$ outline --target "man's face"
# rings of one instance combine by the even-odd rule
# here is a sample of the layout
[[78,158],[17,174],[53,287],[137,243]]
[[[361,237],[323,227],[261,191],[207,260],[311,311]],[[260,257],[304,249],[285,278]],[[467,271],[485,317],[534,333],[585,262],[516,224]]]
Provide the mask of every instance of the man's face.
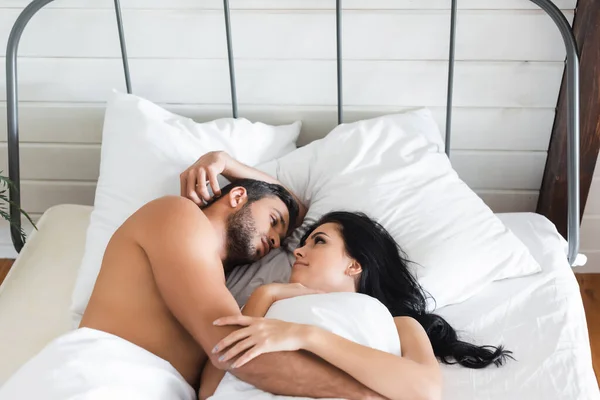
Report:
[[251,263],[260,259],[268,254],[271,249],[278,248],[285,237],[289,226],[289,212],[284,203],[278,197],[267,197],[250,204],[246,203],[242,208],[229,216],[227,223],[227,258],[224,263],[229,267]]

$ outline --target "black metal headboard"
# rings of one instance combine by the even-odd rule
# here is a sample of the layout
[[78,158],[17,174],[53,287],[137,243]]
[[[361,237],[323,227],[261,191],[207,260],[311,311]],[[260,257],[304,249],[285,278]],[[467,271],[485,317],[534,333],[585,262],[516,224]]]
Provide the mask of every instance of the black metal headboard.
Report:
[[[568,112],[568,142],[567,146],[568,162],[567,168],[568,182],[568,240],[569,246],[568,259],[572,266],[577,255],[579,247],[580,202],[579,197],[579,59],[576,41],[569,23],[557,6],[550,0],[530,0],[546,12],[557,26],[561,33],[565,44],[567,57],[566,68]],[[54,0],[33,0],[21,13],[12,27],[7,46],[6,60],[8,142],[8,158],[9,176],[14,184],[10,189],[10,199],[15,203],[10,205],[11,227],[11,237],[16,250],[20,252],[24,244],[20,235],[21,221],[18,107],[17,72],[17,59],[18,47],[22,33],[30,20],[37,12]],[[451,24],[449,50],[449,66],[448,70],[445,148],[446,154],[450,155],[455,54],[457,0],[451,0]],[[342,66],[342,0],[336,0],[336,36],[338,123],[343,123]],[[228,55],[232,110],[233,117],[237,119],[238,113],[234,61],[231,30],[229,0],[223,0]],[[132,85],[130,76],[124,31],[119,0],[114,0],[116,18],[126,85],[128,93],[132,93]]]

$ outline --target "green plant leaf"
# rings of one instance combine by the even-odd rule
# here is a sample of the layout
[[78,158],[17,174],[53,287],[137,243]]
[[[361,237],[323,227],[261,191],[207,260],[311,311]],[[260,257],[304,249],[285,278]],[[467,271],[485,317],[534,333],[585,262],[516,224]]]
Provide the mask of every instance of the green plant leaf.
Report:
[[1,175],[3,171],[0,171],[0,184],[5,187],[12,188],[16,191],[18,192],[16,186],[8,177]]
[[37,226],[36,225],[28,214],[28,213],[19,207],[17,205],[15,202],[8,200],[10,201],[6,201],[10,204],[18,207],[19,211],[24,215],[36,230],[37,230]]
[[[8,177],[1,175],[3,171],[0,171],[0,217],[1,217],[10,223],[11,227],[17,228],[17,224],[11,220],[10,215],[8,211],[8,205],[12,205],[18,208],[19,212],[23,214],[36,230],[38,230],[36,225],[28,214],[20,207],[14,202],[10,200],[7,194],[7,189],[12,189],[16,192],[18,192],[16,186]],[[26,235],[24,231],[22,226],[18,227],[21,241],[25,243],[26,239]]]

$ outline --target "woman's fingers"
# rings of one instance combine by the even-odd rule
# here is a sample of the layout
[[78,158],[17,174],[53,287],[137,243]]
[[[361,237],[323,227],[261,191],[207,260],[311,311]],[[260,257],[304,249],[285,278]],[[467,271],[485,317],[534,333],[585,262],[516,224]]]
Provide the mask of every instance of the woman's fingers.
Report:
[[239,368],[246,364],[263,353],[264,352],[261,345],[256,345],[249,350],[245,353],[237,360],[232,364],[232,368]]
[[255,322],[262,320],[262,318],[251,317],[247,316],[239,315],[237,316],[233,316],[223,317],[218,319],[213,322],[213,325],[221,326],[234,325],[244,326],[248,326]]
[[237,342],[250,336],[252,333],[249,328],[244,328],[233,332],[224,338],[213,348],[212,353],[217,353],[227,348]]
[[219,361],[226,362],[234,358],[255,345],[255,339],[251,336],[240,342],[236,344],[224,354],[219,358]]

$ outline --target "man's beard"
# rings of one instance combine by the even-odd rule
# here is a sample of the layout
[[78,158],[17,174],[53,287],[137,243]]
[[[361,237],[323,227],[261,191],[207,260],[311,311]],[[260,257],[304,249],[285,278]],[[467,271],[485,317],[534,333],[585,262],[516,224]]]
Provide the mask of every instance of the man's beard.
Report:
[[257,236],[256,225],[251,214],[251,210],[247,202],[240,210],[228,217],[227,224],[227,256],[224,265],[227,270],[240,265],[248,264],[256,260],[257,256],[257,249],[252,240]]

